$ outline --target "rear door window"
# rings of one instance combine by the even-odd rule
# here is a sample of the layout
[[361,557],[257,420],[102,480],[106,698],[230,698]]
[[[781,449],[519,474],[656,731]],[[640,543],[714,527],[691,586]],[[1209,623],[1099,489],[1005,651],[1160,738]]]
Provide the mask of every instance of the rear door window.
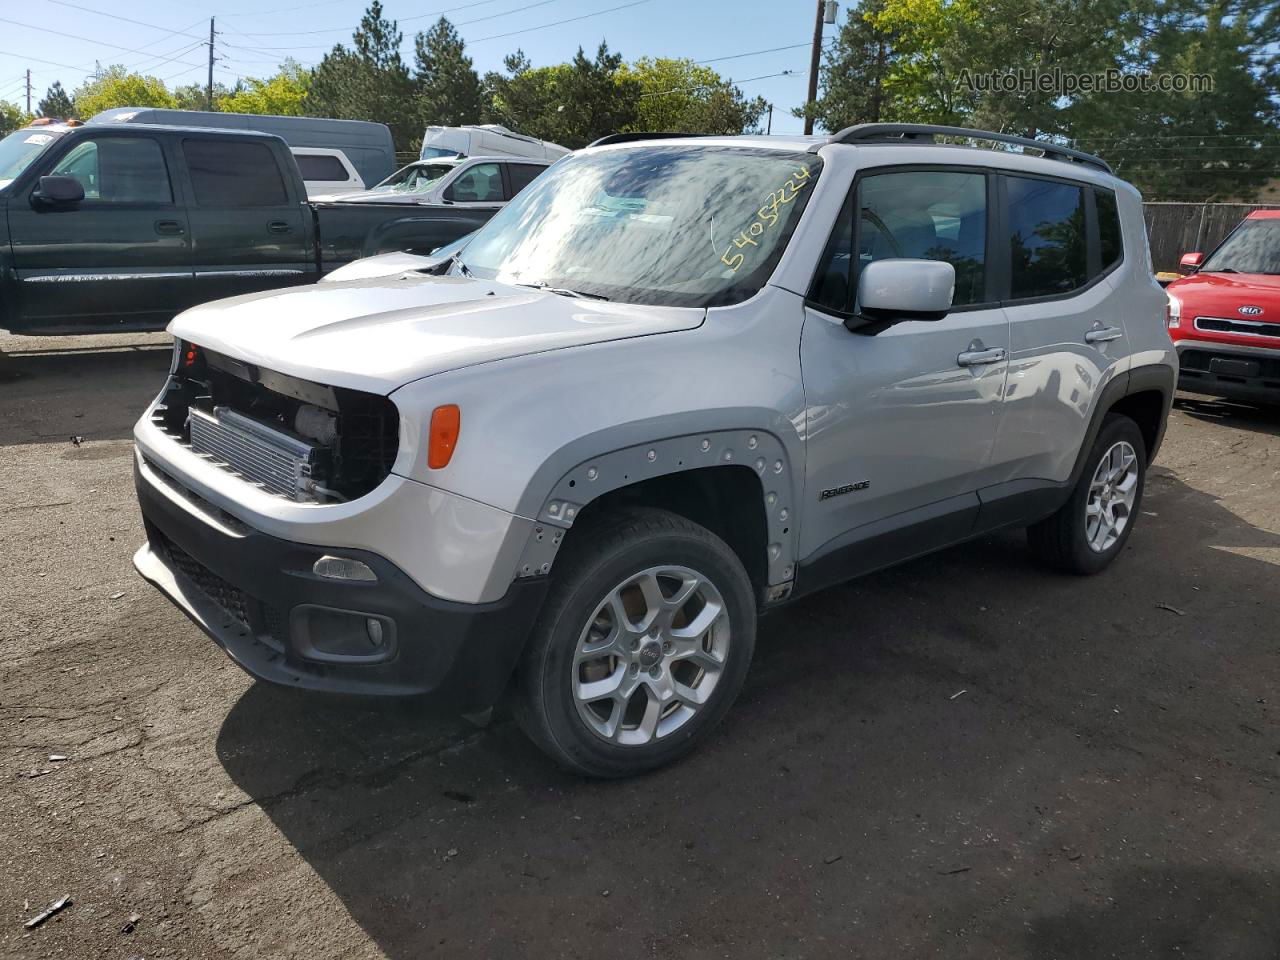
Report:
[[528,164],[514,164],[508,164],[508,171],[510,183],[510,192],[513,196],[525,187],[547,168],[543,166]]
[[287,201],[285,184],[274,155],[268,146],[262,142],[204,139],[192,139],[183,141],[183,150],[198,205],[206,207],[267,207],[284,205]]
[[1068,294],[1088,283],[1087,256],[1087,237],[1083,186],[1058,181],[1017,176],[1006,176],[1008,236],[1006,240],[1010,257],[1011,299],[1023,299]]
[[102,137],[82,142],[73,148],[50,170],[50,175],[73,177],[83,186],[86,200],[126,204],[172,204],[173,197],[169,174],[159,141],[143,137]]

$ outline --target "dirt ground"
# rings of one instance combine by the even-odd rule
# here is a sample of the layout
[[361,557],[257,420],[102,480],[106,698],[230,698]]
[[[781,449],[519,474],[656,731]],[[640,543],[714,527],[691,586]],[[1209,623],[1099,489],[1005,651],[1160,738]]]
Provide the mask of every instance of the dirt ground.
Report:
[[[558,773],[501,715],[486,730],[423,708],[315,698],[255,684],[131,570],[130,556],[143,537],[131,487],[129,428],[162,379],[168,358],[163,336],[43,341],[0,339],[0,618],[0,957],[99,958],[741,957],[1269,958],[1280,956],[1280,518],[1280,415],[1206,401],[1180,401],[1129,548],[1108,573],[1087,580],[1050,575],[1031,563],[1020,535],[1000,535],[830,591],[764,620],[748,688],[711,744],[674,768],[627,783],[589,783]],[[31,932],[23,922],[64,895],[73,905]]]

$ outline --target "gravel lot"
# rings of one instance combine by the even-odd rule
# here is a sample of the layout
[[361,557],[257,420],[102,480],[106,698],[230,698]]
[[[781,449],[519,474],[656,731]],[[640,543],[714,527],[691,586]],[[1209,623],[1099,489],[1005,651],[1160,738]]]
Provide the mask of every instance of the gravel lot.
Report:
[[[1280,415],[1205,401],[1180,401],[1129,548],[1110,571],[1093,579],[1061,578],[1031,564],[1020,535],[997,536],[833,590],[766,619],[746,692],[711,745],[674,768],[633,782],[595,784],[558,774],[501,715],[485,730],[423,708],[315,698],[256,685],[132,571],[130,556],[143,537],[131,490],[130,426],[162,379],[169,354],[164,336],[40,340],[0,338],[0,584],[0,956],[89,958],[772,957],[1276,958],[1280,953],[1280,509]],[[64,895],[74,903],[32,932],[23,922]]]

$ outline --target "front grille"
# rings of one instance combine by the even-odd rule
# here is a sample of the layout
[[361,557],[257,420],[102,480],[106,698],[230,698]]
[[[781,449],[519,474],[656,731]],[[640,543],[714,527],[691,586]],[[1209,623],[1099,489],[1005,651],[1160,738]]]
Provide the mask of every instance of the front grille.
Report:
[[1274,323],[1263,321],[1251,321],[1211,317],[1196,317],[1194,323],[1197,330],[1272,339],[1280,339],[1280,323]]
[[296,500],[310,499],[313,471],[317,458],[318,448],[223,407],[215,407],[211,415],[195,407],[190,410],[190,436],[192,449],[239,474],[243,478],[274,494]]
[[166,536],[157,532],[155,538],[174,567],[230,616],[246,628],[249,627],[248,599],[243,591],[226,581],[199,562]]

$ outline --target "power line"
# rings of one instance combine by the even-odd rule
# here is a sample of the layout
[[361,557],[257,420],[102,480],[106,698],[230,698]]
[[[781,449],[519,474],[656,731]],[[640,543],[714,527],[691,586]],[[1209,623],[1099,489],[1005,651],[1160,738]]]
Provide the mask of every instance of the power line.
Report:
[[[297,36],[341,32],[353,32],[357,27],[338,27],[304,31],[247,32],[235,30],[242,35],[255,37],[274,36]],[[470,3],[424,14],[418,14],[408,17],[399,18],[396,23],[408,22],[440,16],[444,14],[497,2],[497,0],[478,0],[478,2]],[[304,6],[269,12],[261,15],[266,15],[300,9],[311,9],[322,4],[313,4]],[[249,14],[239,14],[234,16],[249,16]]]
[[694,63],[700,65],[730,60],[800,48],[801,47],[810,47],[810,41],[806,41],[801,43],[755,51],[703,60],[694,61]]
[[[670,90],[641,94],[639,99],[713,88],[717,88],[718,84],[705,83],[679,88],[674,88]],[[790,69],[777,73],[758,76],[736,81],[731,79],[723,81],[731,86],[735,86],[760,80],[786,76],[797,76],[799,71]]]
[[628,3],[591,13],[505,33],[467,40],[468,43],[477,43],[522,34],[578,21],[637,6],[645,3],[652,2],[652,0],[634,0]]
[[[99,10],[73,3],[68,0],[48,0],[48,2],[105,17],[163,32],[166,36],[178,35],[195,39],[203,43],[203,37],[185,32],[203,22],[203,18],[191,27],[186,27],[181,30],[171,30],[127,17],[105,11]],[[153,41],[157,43],[163,38]]]
[[[7,23],[55,35],[121,50],[130,53],[141,53],[146,54],[144,50],[137,48],[129,48],[104,41],[33,25],[1,17],[0,22]],[[82,69],[78,66],[71,69]]]

